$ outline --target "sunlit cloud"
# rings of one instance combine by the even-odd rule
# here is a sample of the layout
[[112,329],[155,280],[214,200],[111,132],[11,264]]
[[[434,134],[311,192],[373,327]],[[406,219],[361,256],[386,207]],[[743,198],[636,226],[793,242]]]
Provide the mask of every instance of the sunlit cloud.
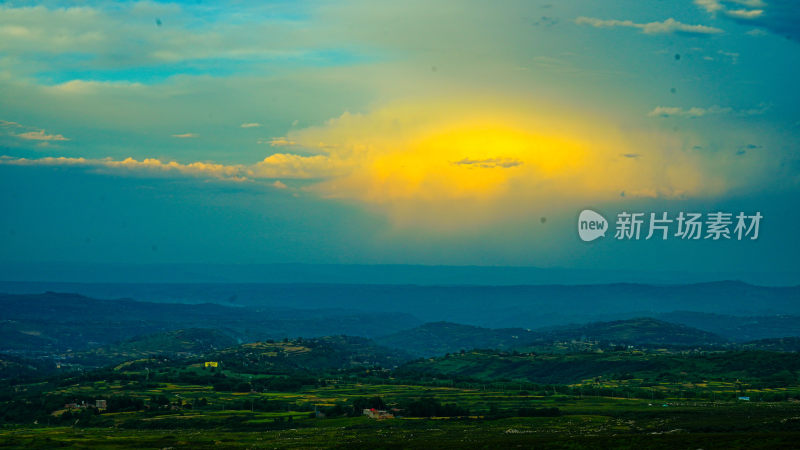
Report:
[[[730,138],[722,121],[766,113],[768,106],[740,109],[754,98],[774,101],[765,87],[753,92],[726,79],[724,105],[698,70],[715,66],[702,59],[735,63],[748,74],[754,51],[739,44],[759,45],[732,26],[727,34],[704,11],[756,27],[773,15],[775,2],[698,0],[695,16],[709,18],[709,25],[667,7],[652,21],[644,11],[631,11],[636,20],[595,19],[598,10],[577,4],[560,19],[525,10],[524,4],[499,7],[467,1],[457,19],[452,16],[454,3],[417,3],[389,6],[361,1],[311,5],[286,16],[244,5],[251,20],[231,20],[223,8],[206,21],[207,9],[190,4],[124,3],[108,8],[97,2],[78,8],[0,6],[0,60],[0,84],[16,94],[9,118],[39,122],[36,128],[0,121],[0,135],[18,157],[42,152],[38,145],[79,138],[82,158],[5,159],[3,164],[83,166],[132,176],[183,176],[253,182],[359,206],[403,226],[452,228],[502,222],[530,209],[618,200],[623,191],[626,199],[651,198],[682,199],[722,195],[746,181],[725,161],[712,161],[693,146],[724,147]],[[624,54],[612,54],[628,31],[653,36],[626,42]],[[772,67],[764,69],[772,81],[784,75]],[[621,32],[599,32],[596,28],[627,28]],[[580,15],[577,28],[563,22]],[[756,167],[748,180],[759,179]]]
[[481,168],[509,168],[518,166],[524,163],[514,158],[499,158],[477,159],[465,158],[454,162],[452,164],[469,166]]
[[[625,198],[699,198],[719,195],[741,183],[729,175],[725,164],[707,159],[674,134],[651,131],[620,133],[596,117],[585,117],[549,104],[532,108],[524,102],[477,99],[470,101],[448,99],[399,102],[361,114],[345,113],[316,126],[293,130],[276,142],[289,142],[306,154],[287,152],[271,154],[252,164],[186,163],[156,159],[4,158],[0,163],[8,165],[83,166],[129,174],[175,174],[240,182],[261,180],[277,189],[286,189],[285,179],[308,180],[303,190],[318,197],[359,203],[389,217],[396,226],[448,229],[478,226],[510,218],[532,208],[558,208],[589,202],[614,201],[624,192]],[[648,115],[688,117],[748,113],[715,106],[706,108],[657,107]]]
[[249,167],[247,172],[251,177],[260,178],[318,179],[334,177],[342,173],[342,169],[347,163],[330,157],[326,155],[319,155],[307,156],[283,153],[279,153],[268,156],[263,160]]
[[461,228],[509,218],[527,209],[616,199],[623,191],[628,198],[678,198],[712,196],[725,191],[729,186],[723,171],[718,171],[673,136],[651,132],[640,135],[621,135],[599,120],[556,113],[557,108],[527,109],[520,105],[462,104],[458,101],[396,103],[365,114],[347,113],[320,126],[292,131],[286,136],[302,148],[315,150],[320,154],[313,156],[278,154],[263,160],[273,172],[260,172],[273,177],[279,169],[305,176],[317,174],[322,178],[307,189],[323,197],[357,201],[388,215],[397,226],[445,228]]
[[44,130],[32,131],[13,135],[21,139],[29,140],[42,141],[69,141],[69,139],[60,134],[47,134]]
[[195,162],[184,164],[173,161],[164,162],[154,158],[147,158],[139,160],[130,157],[122,160],[115,160],[110,158],[96,159],[77,157],[45,157],[33,159],[23,158],[16,158],[5,156],[0,158],[0,164],[5,165],[28,166],[70,166],[117,170],[132,174],[138,173],[147,174],[171,173],[222,179],[233,181],[242,181],[246,179],[241,175],[245,172],[243,167],[235,165],[227,165],[203,162]]
[[259,139],[257,142],[260,144],[267,144],[274,147],[288,147],[297,145],[295,141],[290,140],[285,137],[274,137],[269,139]]

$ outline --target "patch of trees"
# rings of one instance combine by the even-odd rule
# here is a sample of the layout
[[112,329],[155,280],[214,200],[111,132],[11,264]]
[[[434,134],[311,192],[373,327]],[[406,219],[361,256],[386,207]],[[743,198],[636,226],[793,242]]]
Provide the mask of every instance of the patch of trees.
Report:
[[518,417],[556,417],[561,415],[560,409],[556,407],[542,408],[523,407],[518,409],[517,414]]
[[403,415],[410,417],[450,417],[469,416],[469,409],[453,404],[443,404],[433,398],[426,397],[414,400],[408,403],[403,406]]

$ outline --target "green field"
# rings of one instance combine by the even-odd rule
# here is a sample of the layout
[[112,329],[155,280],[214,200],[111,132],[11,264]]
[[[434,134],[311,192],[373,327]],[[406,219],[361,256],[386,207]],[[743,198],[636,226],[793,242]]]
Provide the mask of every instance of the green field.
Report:
[[[410,359],[360,339],[335,337],[273,341],[238,345],[197,355],[167,354],[141,357],[95,369],[66,367],[40,376],[13,376],[0,381],[0,446],[7,448],[53,448],[61,446],[96,448],[195,448],[218,447],[269,448],[500,448],[517,447],[574,448],[762,448],[791,447],[800,439],[800,362],[796,353],[753,350],[672,350],[585,346],[581,351],[565,351],[561,345],[511,351],[485,350],[462,351],[433,358]],[[383,410],[394,417],[377,419],[364,416],[364,408]],[[382,367],[402,357],[407,361],[391,368]],[[16,366],[25,365],[25,359],[11,358]],[[213,361],[219,367],[206,367],[205,361]]]
[[[495,447],[543,445],[557,449],[590,446],[688,448],[772,447],[791,444],[800,437],[800,402],[709,401],[669,396],[657,401],[602,394],[609,389],[621,389],[627,380],[585,386],[586,395],[558,394],[571,391],[580,386],[550,386],[554,393],[538,396],[507,383],[503,390],[495,386],[469,388],[390,384],[346,383],[304,388],[294,392],[240,393],[218,392],[207,386],[161,382],[145,389],[130,390],[126,384],[101,381],[80,383],[48,391],[48,395],[70,398],[111,398],[124,396],[141,399],[148,407],[139,411],[109,412],[70,414],[70,420],[64,420],[64,408],[28,424],[6,424],[0,431],[0,445],[7,448],[100,447],[145,448],[183,447],[192,448],[219,447],[274,448],[321,447]],[[345,410],[357,400],[380,397],[388,407],[401,406],[419,399],[431,398],[442,404],[455,404],[469,412],[458,417],[400,417],[378,421]],[[723,397],[735,386],[711,382],[696,389]],[[333,411],[337,404],[344,408],[341,416],[316,417],[315,411]],[[536,415],[546,411],[557,411],[557,416],[519,417],[520,413]],[[658,385],[653,388],[672,393],[678,385]],[[152,408],[158,397],[166,398],[170,404]],[[34,392],[42,388],[41,384],[18,388]],[[281,410],[263,412],[264,406]]]

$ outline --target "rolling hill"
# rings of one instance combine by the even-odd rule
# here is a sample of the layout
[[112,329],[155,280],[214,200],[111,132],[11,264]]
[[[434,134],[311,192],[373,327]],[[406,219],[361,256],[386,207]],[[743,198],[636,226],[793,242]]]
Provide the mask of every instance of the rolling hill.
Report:
[[640,347],[711,347],[725,344],[727,340],[714,334],[686,326],[650,318],[633,319],[565,326],[531,331],[519,328],[503,329],[491,329],[445,322],[428,323],[412,329],[377,338],[377,342],[388,347],[403,349],[417,356],[432,356],[472,349],[495,349],[504,350],[546,346],[556,343],[573,342],[598,342],[604,346],[615,345],[630,345]]
[[100,367],[125,361],[159,355],[181,358],[195,356],[237,345],[239,341],[219,331],[206,329],[191,328],[158,333],[135,337],[120,343],[108,345],[80,352],[71,352],[61,355],[66,362],[86,366]]
[[559,354],[546,354],[503,352],[484,350],[447,355],[449,356],[414,361],[400,367],[395,373],[396,377],[447,379],[465,381],[525,381],[539,383],[551,383],[570,384],[592,379],[599,380],[605,378],[647,380],[653,382],[665,382],[697,383],[706,380],[730,381],[741,380],[773,380],[777,385],[796,383],[800,360],[795,354],[757,351],[730,351],[662,354],[624,351]]
[[223,367],[247,373],[292,373],[299,369],[311,370],[318,369],[345,369],[355,367],[372,367],[393,368],[413,358],[405,352],[386,348],[375,344],[372,340],[360,337],[344,336],[330,336],[306,339],[301,338],[243,344],[207,354],[204,358],[219,361]]
[[538,330],[543,336],[543,340],[561,341],[578,340],[585,340],[639,346],[671,346],[702,347],[720,345],[726,343],[726,339],[709,332],[683,325],[646,317],[633,319],[591,323],[583,325],[560,327],[545,331]]

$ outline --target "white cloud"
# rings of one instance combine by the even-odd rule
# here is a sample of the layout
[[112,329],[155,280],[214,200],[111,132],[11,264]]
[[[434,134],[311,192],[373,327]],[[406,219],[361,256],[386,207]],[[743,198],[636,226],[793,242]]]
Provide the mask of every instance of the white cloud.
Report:
[[193,133],[184,133],[182,134],[173,134],[172,137],[182,139],[186,139],[197,138],[198,136],[197,134]]
[[718,50],[718,54],[723,56],[729,58],[731,63],[733,64],[737,64],[740,55],[736,52],[729,52],[721,50]]
[[[695,4],[713,16],[718,16],[732,20],[740,24],[758,26],[770,31],[775,34],[796,40],[800,40],[800,29],[796,26],[800,18],[800,10],[797,6],[796,0],[771,0],[767,2],[760,0],[694,0]],[[762,34],[751,30],[748,35],[757,36]]]
[[756,28],[746,32],[747,35],[754,36],[763,36],[767,34],[767,32],[760,28]]
[[665,20],[661,22],[638,23],[628,20],[608,20],[586,17],[579,17],[574,21],[578,24],[584,24],[599,28],[626,27],[640,29],[643,34],[670,34],[675,32],[692,34],[705,35],[723,33],[722,29],[701,25],[690,25],[682,23],[671,18]]
[[757,10],[751,10],[739,9],[737,10],[727,10],[726,14],[731,17],[741,19],[754,19],[760,17],[764,11],[759,9]]
[[695,107],[687,108],[658,106],[648,113],[648,117],[687,117],[691,118],[702,117],[711,114],[725,114],[731,112],[732,108],[722,108],[717,106],[713,106],[709,108]]
[[[694,3],[709,13],[714,14],[719,12],[729,17],[741,19],[752,19],[760,17],[763,13],[763,9],[754,9],[757,8],[763,8],[767,6],[765,2],[758,0],[695,0]],[[731,9],[727,6],[730,4],[736,5],[737,9]],[[743,6],[747,8],[737,8]]]
[[658,106],[647,114],[648,117],[674,117],[695,118],[713,115],[718,115],[733,114],[739,116],[750,116],[764,114],[770,107],[763,104],[756,108],[741,110],[735,110],[730,107],[723,107],[716,105],[707,108],[701,107],[692,107],[688,108],[674,107]]
[[261,127],[262,125],[262,124],[254,122],[250,123],[243,123],[239,126],[242,128],[254,128]]
[[695,0],[695,4],[706,10],[705,12],[714,13],[723,9],[723,7],[719,0]]

